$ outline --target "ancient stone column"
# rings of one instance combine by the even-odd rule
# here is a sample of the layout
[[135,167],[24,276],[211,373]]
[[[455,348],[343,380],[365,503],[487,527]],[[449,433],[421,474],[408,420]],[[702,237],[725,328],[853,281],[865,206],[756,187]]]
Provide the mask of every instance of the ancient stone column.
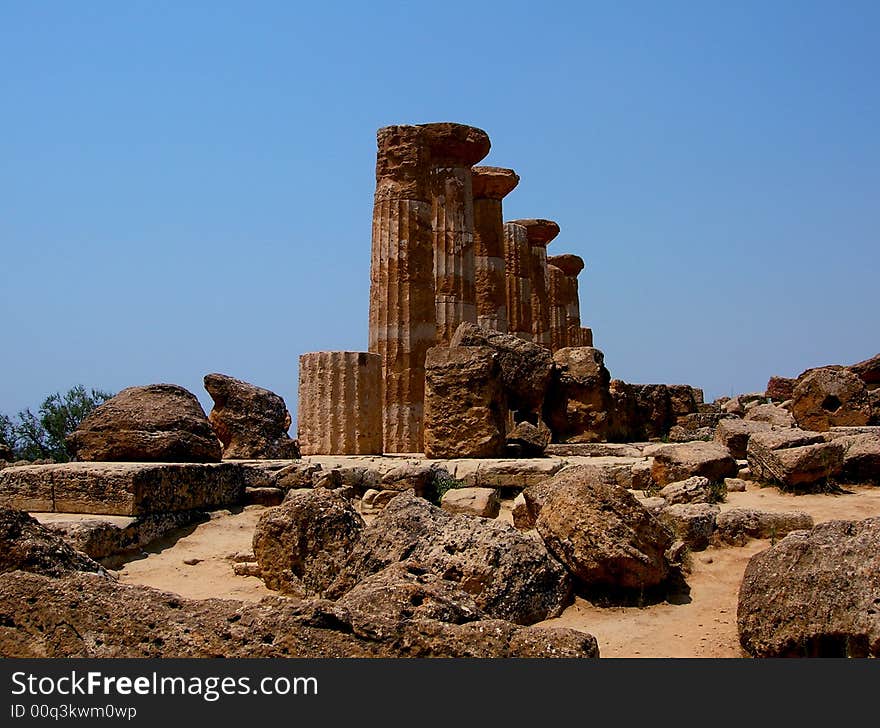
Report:
[[436,344],[448,345],[458,325],[463,322],[477,323],[475,283],[474,212],[471,167],[485,157],[490,148],[489,136],[483,131],[466,125],[445,122],[420,125],[428,141],[431,167],[432,221],[434,245],[434,290],[436,313]]
[[569,345],[569,337],[566,302],[569,295],[569,282],[562,270],[555,266],[548,264],[547,266],[549,285],[550,331],[550,348],[554,352]]
[[473,170],[475,275],[477,323],[481,328],[508,333],[508,317],[505,266],[504,231],[502,208],[502,199],[514,189],[520,180],[513,170],[495,167],[477,166]]
[[580,346],[589,347],[593,347],[593,333],[591,328],[587,327],[582,327],[580,330]]
[[549,293],[549,275],[547,269],[546,246],[559,234],[559,225],[553,221],[542,219],[522,219],[512,221],[525,227],[527,231],[531,254],[530,268],[532,325],[533,341],[550,349],[550,316]]
[[298,438],[302,455],[331,455],[382,454],[382,360],[379,355],[363,352],[315,352],[301,355],[299,361]]
[[381,356],[381,368],[384,452],[421,452],[425,353],[435,343],[436,327],[434,288],[434,244],[432,232],[432,197],[430,179],[430,159],[426,131],[419,126],[391,126],[380,129],[377,134],[376,187],[373,216],[369,329],[369,350]]
[[562,289],[564,298],[562,302],[566,310],[568,346],[591,346],[593,343],[584,343],[582,336],[578,283],[578,276],[584,267],[584,260],[575,254],[564,254],[556,256],[547,257],[548,265],[556,266],[566,276],[566,286]]
[[528,230],[523,226],[515,223],[507,222],[504,227],[505,273],[507,310],[508,314],[508,332],[526,341],[532,341],[531,284],[531,249],[528,239]]

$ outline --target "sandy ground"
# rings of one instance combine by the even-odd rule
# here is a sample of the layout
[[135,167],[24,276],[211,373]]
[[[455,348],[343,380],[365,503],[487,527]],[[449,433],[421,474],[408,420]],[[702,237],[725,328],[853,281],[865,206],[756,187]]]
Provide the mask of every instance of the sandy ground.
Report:
[[[742,547],[714,547],[691,555],[692,570],[687,579],[690,594],[678,603],[663,602],[640,607],[607,607],[578,598],[561,616],[542,624],[570,627],[596,635],[602,657],[743,657],[737,640],[736,615],[738,589],[749,558],[772,545],[769,541],[755,540]],[[250,551],[254,527],[264,507],[250,506],[237,513],[215,512],[211,520],[152,546],[147,554],[124,565],[118,572],[121,582],[143,584],[193,598],[217,597],[256,601],[271,593],[257,577],[238,577],[232,572],[232,554]],[[777,511],[799,510],[811,513],[816,523],[838,519],[859,520],[880,514],[880,488],[857,486],[848,488],[850,494],[787,495],[774,488],[761,488],[750,485],[746,492],[730,493],[721,508],[746,507]],[[506,501],[500,518],[510,522],[510,503]]]

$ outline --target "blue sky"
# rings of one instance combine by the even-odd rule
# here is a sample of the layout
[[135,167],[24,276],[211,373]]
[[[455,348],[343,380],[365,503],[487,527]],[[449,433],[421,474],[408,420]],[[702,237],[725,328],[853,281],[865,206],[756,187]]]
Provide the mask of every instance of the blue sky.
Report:
[[211,406],[200,379],[213,370],[251,381],[283,395],[295,417],[299,353],[320,349],[366,349],[376,128],[390,124],[449,120],[477,125],[491,134],[490,164],[513,167],[523,179],[505,201],[505,218],[549,217],[563,228],[549,253],[576,252],[588,262],[581,279],[581,310],[614,377],[636,382],[687,382],[704,388],[710,397],[763,389],[770,374],[793,375],[812,365],[856,362],[880,351],[876,282],[880,265],[880,2],[545,2],[541,3],[43,2],[0,1],[0,279],[0,411],[12,413],[78,383],[110,390],[161,381],[185,385]]

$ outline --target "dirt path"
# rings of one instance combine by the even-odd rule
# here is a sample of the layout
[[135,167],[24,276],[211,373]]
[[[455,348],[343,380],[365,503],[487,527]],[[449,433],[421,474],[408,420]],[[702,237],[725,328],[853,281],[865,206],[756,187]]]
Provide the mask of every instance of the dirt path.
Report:
[[[772,544],[755,540],[743,547],[712,548],[692,555],[692,572],[687,578],[691,601],[680,604],[661,603],[642,607],[601,607],[579,598],[559,617],[542,623],[588,631],[596,636],[603,657],[741,657],[736,624],[738,589],[749,558]],[[264,508],[252,505],[238,513],[216,512],[209,522],[200,524],[181,537],[155,545],[147,557],[129,562],[119,572],[121,582],[147,585],[192,598],[218,597],[254,601],[271,594],[259,578],[235,576],[230,555],[250,551],[254,527]],[[775,489],[750,486],[746,492],[729,494],[721,509],[743,507],[777,511],[798,510],[809,512],[817,523],[837,519],[859,520],[880,514],[880,488],[852,487],[850,495],[787,495]],[[510,521],[510,503],[505,503],[501,518]],[[184,563],[198,558],[198,564]]]

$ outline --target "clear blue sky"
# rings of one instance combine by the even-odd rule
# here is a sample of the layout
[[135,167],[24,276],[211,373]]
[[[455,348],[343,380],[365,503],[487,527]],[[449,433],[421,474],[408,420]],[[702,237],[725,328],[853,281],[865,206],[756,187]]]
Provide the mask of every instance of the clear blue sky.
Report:
[[523,179],[505,202],[505,217],[549,217],[563,228],[549,253],[575,252],[588,262],[580,281],[583,317],[614,376],[632,382],[692,382],[712,397],[763,389],[770,374],[795,375],[811,365],[861,360],[880,351],[877,286],[880,256],[880,2],[415,2],[411,3],[179,2],[0,2],[0,349],[0,411],[12,413],[78,383],[110,390],[161,381],[185,385],[210,406],[200,378],[217,370],[280,392],[295,415],[299,354],[318,349],[366,349],[375,132],[382,125],[451,120],[487,129],[494,145],[485,163],[513,167]]

